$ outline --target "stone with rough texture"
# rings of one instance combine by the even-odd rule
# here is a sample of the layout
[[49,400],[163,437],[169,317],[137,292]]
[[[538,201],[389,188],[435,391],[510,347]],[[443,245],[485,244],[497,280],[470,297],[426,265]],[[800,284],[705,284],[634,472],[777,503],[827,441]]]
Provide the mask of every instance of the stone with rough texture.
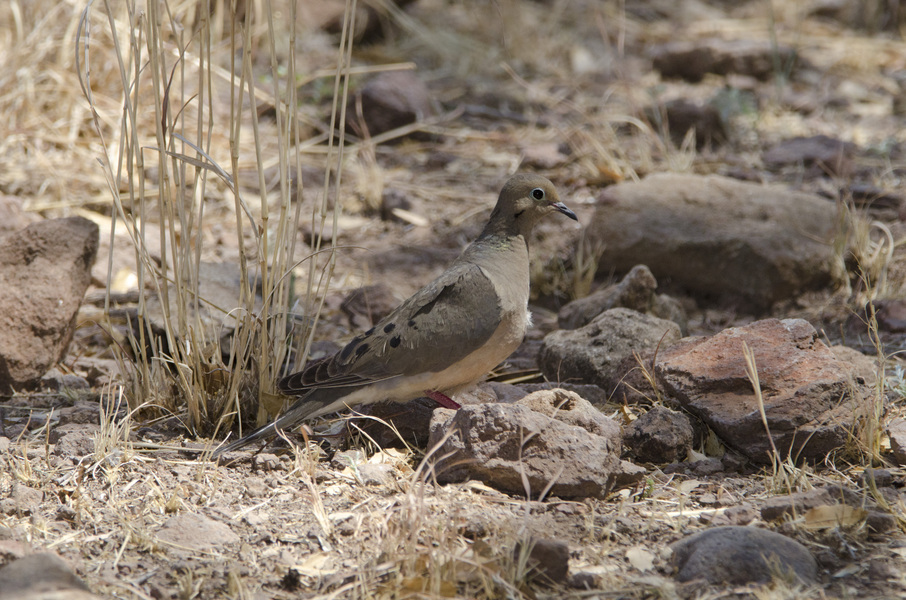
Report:
[[33,384],[64,355],[72,336],[79,307],[90,280],[90,270],[98,249],[98,226],[81,216],[37,222],[0,240],[0,390]]
[[476,479],[507,493],[537,498],[549,488],[548,495],[564,498],[603,497],[612,489],[615,479],[622,474],[619,441],[591,433],[582,428],[534,411],[524,405],[495,403],[462,407],[457,411],[439,409],[435,411],[431,426],[430,446],[436,458],[435,471],[438,482],[450,483]]
[[0,568],[0,600],[81,600],[98,599],[90,591],[88,587],[69,567],[60,557],[52,553],[39,553],[25,556],[9,563]]
[[887,424],[887,431],[891,444],[891,450],[896,463],[900,465],[906,465],[906,419],[900,418],[894,418]]
[[589,402],[576,393],[562,389],[556,388],[548,390],[540,390],[529,394],[518,401],[519,404],[537,412],[556,419],[570,425],[578,426],[593,434],[606,438],[609,446],[620,447],[620,427],[614,420],[600,412]]
[[664,295],[656,295],[657,282],[646,265],[635,265],[619,283],[599,290],[585,297],[573,301],[562,307],[557,316],[558,326],[562,329],[575,329],[583,326],[608,309],[620,307],[627,308],[677,322],[681,328],[685,328],[685,315],[681,306],[674,300]]
[[570,554],[568,545],[561,541],[541,539],[532,539],[528,545],[528,556],[524,557],[520,556],[525,548],[522,544],[517,543],[514,549],[514,558],[518,563],[524,559],[527,569],[527,579],[546,585],[555,585],[564,583],[568,579]]
[[833,203],[811,194],[792,191],[780,186],[748,183],[724,177],[666,173],[652,175],[639,182],[627,182],[605,189],[587,231],[592,244],[604,242],[605,248],[598,265],[598,273],[625,272],[638,263],[646,264],[657,279],[666,279],[704,298],[739,304],[744,309],[765,310],[775,302],[792,297],[804,291],[821,288],[830,282],[831,245],[836,225],[836,209]]
[[743,327],[729,328],[709,338],[689,338],[659,353],[655,370],[661,390],[685,409],[705,422],[729,446],[758,462],[770,462],[770,443],[763,424],[757,399],[746,373],[743,342],[753,351],[758,372],[767,420],[773,440],[782,459],[791,454],[794,460],[821,460],[848,441],[860,411],[868,410],[871,390],[856,381],[849,364],[843,363],[818,337],[818,332],[807,322],[800,319],[767,319]]
[[631,456],[641,461],[658,464],[669,463],[684,460],[692,446],[694,437],[693,427],[688,416],[661,406],[655,406],[650,410],[638,417],[627,430],[623,438],[624,443]]
[[571,331],[563,330],[555,331],[544,338],[538,359],[539,368],[549,381],[580,383],[591,383],[610,391],[615,387],[623,374],[619,369],[620,364],[634,352],[643,352],[657,348],[664,348],[679,340],[681,336],[680,328],[676,323],[624,308],[613,308],[602,313],[586,326]]
[[751,583],[770,583],[777,574],[791,573],[805,585],[817,582],[817,562],[805,546],[783,535],[770,531],[753,527],[726,526],[709,529],[689,536],[671,545],[673,552],[672,563],[676,570],[676,578],[682,582],[702,580],[712,584],[733,585],[743,585]]
[[178,551],[196,551],[229,546],[238,544],[240,540],[239,536],[232,531],[228,525],[199,514],[184,512],[169,518],[155,536]]

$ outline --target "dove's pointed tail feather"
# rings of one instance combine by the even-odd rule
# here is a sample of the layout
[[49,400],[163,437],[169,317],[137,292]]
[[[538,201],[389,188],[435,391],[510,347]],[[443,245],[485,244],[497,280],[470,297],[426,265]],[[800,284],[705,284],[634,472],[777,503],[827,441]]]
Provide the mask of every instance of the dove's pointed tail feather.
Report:
[[256,429],[243,437],[225,445],[215,450],[212,455],[213,460],[225,453],[237,450],[257,441],[275,436],[278,431],[289,429],[297,425],[313,414],[318,413],[330,403],[331,398],[319,399],[301,398],[295,404],[276,420]]

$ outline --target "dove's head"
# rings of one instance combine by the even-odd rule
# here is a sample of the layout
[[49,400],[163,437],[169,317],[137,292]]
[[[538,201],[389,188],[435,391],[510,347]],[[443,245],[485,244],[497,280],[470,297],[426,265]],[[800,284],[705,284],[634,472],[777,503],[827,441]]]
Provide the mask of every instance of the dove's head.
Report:
[[578,222],[577,216],[561,202],[555,187],[549,180],[542,176],[534,174],[517,174],[510,178],[502,189],[487,229],[499,231],[502,229],[512,233],[527,235],[538,220],[549,213],[559,212]]

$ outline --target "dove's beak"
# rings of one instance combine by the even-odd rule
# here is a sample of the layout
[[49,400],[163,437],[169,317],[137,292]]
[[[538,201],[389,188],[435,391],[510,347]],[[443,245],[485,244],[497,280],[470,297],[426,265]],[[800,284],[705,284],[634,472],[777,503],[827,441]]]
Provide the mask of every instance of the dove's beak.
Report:
[[552,207],[556,209],[557,211],[574,220],[578,222],[578,218],[574,212],[569,209],[566,205],[561,202],[552,203]]

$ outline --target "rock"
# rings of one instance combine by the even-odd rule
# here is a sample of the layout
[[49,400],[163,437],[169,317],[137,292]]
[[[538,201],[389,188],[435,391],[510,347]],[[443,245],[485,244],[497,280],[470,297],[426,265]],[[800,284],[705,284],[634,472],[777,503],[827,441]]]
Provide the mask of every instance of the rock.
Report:
[[875,342],[868,333],[868,325],[873,317],[876,321],[880,340],[885,354],[894,354],[902,351],[906,346],[906,302],[899,298],[878,299],[865,304],[861,310],[854,311],[846,321],[845,332],[849,344],[868,354],[876,354]]
[[483,385],[493,390],[498,402],[507,403],[512,403],[534,392],[545,390],[560,389],[575,393],[596,407],[602,407],[608,402],[607,393],[600,387],[590,384],[576,384],[548,382],[516,385],[492,381]]
[[658,347],[663,348],[679,340],[681,336],[680,328],[672,322],[624,308],[613,308],[602,313],[586,326],[570,331],[555,331],[544,338],[538,360],[540,369],[548,380],[595,384],[609,391],[613,390],[623,373],[618,370],[620,363],[634,352],[644,352]]
[[822,135],[808,137],[796,137],[778,143],[763,153],[762,159],[768,167],[776,169],[789,166],[799,167],[803,166],[809,169],[810,177],[831,176],[846,176],[852,169],[852,159],[856,149],[856,145]]
[[841,345],[835,345],[830,348],[838,360],[847,365],[857,383],[874,386],[877,380],[878,370],[878,364],[876,358],[864,354],[855,349]]
[[841,197],[851,197],[856,208],[876,211],[881,214],[888,214],[895,218],[906,205],[904,197],[896,193],[865,182],[851,182],[840,189]]
[[718,109],[712,104],[700,104],[684,99],[676,99],[666,103],[663,108],[666,124],[672,140],[678,145],[682,144],[690,129],[694,130],[696,148],[700,149],[707,146],[715,146],[723,144],[727,141],[727,135]]
[[52,553],[39,553],[26,556],[13,561],[0,568],[0,600],[97,600],[88,587],[69,567],[60,557]]
[[528,553],[525,557],[521,556],[527,547],[518,542],[514,549],[514,559],[518,564],[525,560],[526,570],[526,576],[528,580],[546,585],[564,584],[568,578],[570,553],[568,545],[560,541],[541,539],[532,539],[527,545]]
[[702,80],[706,74],[711,73],[719,75],[738,74],[751,76],[761,80],[766,80],[775,74],[777,64],[787,67],[796,56],[795,50],[787,46],[775,46],[770,41],[709,39],[692,42],[672,42],[655,47],[652,51],[654,68],[661,73],[662,77],[677,77],[694,83]]
[[889,469],[883,469],[867,467],[859,477],[859,483],[864,487],[868,487],[871,485],[878,487],[892,487],[898,480]]
[[606,287],[587,296],[570,302],[561,308],[557,318],[560,329],[576,329],[585,325],[606,310],[619,307],[626,308],[676,322],[684,333],[689,323],[684,310],[678,301],[666,295],[656,295],[657,282],[646,265],[635,265],[618,284]]
[[458,411],[436,409],[431,425],[430,445],[437,459],[434,467],[438,482],[451,483],[474,479],[507,493],[538,498],[542,492],[563,498],[604,497],[612,487],[616,474],[622,473],[617,442],[534,411],[523,405],[494,403],[461,407]]
[[205,550],[239,544],[240,538],[226,524],[195,513],[181,512],[166,521],[156,535],[157,539],[172,545],[178,552]]
[[355,423],[382,448],[399,448],[409,444],[419,448],[426,448],[428,441],[428,433],[433,412],[438,406],[436,402],[429,398],[418,398],[404,403],[390,402],[380,402],[362,408],[363,413],[392,425],[396,432],[390,427],[373,419],[359,419]]
[[615,472],[614,481],[614,489],[620,489],[626,487],[630,487],[634,486],[642,481],[648,473],[648,469],[625,460],[621,460],[619,470]]
[[688,416],[661,406],[654,406],[631,424],[623,438],[630,455],[644,462],[659,464],[669,463],[684,460],[692,446],[694,437],[694,431]]
[[42,390],[57,392],[66,391],[88,390],[90,386],[88,382],[85,378],[72,374],[65,374],[56,367],[51,369],[40,378],[39,385]]
[[[198,285],[198,295],[205,302],[196,303],[190,294],[184,294],[187,320],[193,330],[197,323],[201,329],[200,333],[180,332],[181,339],[206,340],[208,351],[230,347],[230,338],[237,322],[236,309],[241,307],[242,274],[237,263],[229,262],[203,262],[199,262],[197,275]],[[146,300],[147,315],[153,330],[165,347],[170,338],[166,334],[168,323],[161,298],[156,293]],[[174,285],[170,285],[167,296],[169,307],[169,315],[178,315],[180,296]],[[262,304],[259,281],[249,281],[250,285],[255,294],[254,306],[257,311]]]
[[576,329],[587,324],[603,312],[612,308],[621,307],[627,308],[643,313],[648,313],[652,309],[657,282],[648,267],[644,265],[635,265],[619,283],[597,291],[585,297],[570,302],[561,308],[557,317],[558,324],[561,329]]
[[[375,136],[418,121],[434,113],[431,96],[426,85],[411,71],[381,72],[365,84],[358,92],[354,101],[350,102],[347,115],[347,127],[360,137]],[[361,105],[361,115],[356,112]]]
[[389,486],[395,482],[394,469],[392,465],[379,463],[377,464],[365,463],[357,466],[355,473],[357,479],[362,485],[371,486]]
[[890,441],[893,457],[898,465],[906,465],[906,419],[899,417],[890,420],[887,426],[887,431]]
[[39,490],[26,486],[20,483],[13,484],[10,496],[0,501],[0,513],[11,515],[22,515],[35,514],[35,512],[43,501],[44,497],[43,493]]
[[663,393],[700,418],[729,446],[761,464],[770,462],[770,444],[764,428],[757,400],[747,377],[743,346],[744,341],[754,353],[770,432],[781,457],[793,456],[794,460],[821,460],[848,441],[860,408],[871,397],[871,390],[855,381],[848,365],[839,361],[831,350],[821,342],[814,328],[802,319],[768,319],[743,327],[731,328],[709,338],[688,338],[662,352],[655,367],[657,378]]
[[880,332],[901,334],[906,332],[906,301],[902,298],[892,298],[890,299],[883,299],[874,301],[875,318],[877,319]]
[[[356,426],[383,448],[404,448],[408,445],[419,448],[427,448],[430,426],[433,412],[438,406],[437,402],[429,398],[421,397],[403,403],[384,401],[362,407],[360,412],[373,418],[357,419]],[[483,383],[474,388],[457,394],[455,401],[462,405],[492,402],[497,402],[498,398],[491,384]]]
[[608,445],[620,448],[620,427],[616,422],[599,411],[589,402],[575,393],[559,388],[549,390],[542,390],[534,392],[518,400],[518,404],[526,407],[536,412],[558,420],[570,425],[578,426],[593,434],[607,439]]
[[78,459],[93,454],[95,450],[95,437],[101,427],[96,424],[68,424],[52,428],[52,434],[55,438],[53,454],[57,456]]
[[24,201],[20,197],[8,195],[0,193],[0,235],[4,235],[10,233],[20,230],[37,221],[41,221],[41,217],[36,213],[23,210]]
[[351,326],[357,329],[368,329],[396,308],[400,301],[389,286],[383,283],[379,283],[358,288],[349,293],[342,302],[340,308],[349,320]]
[[817,563],[807,548],[797,542],[778,533],[752,527],[727,526],[709,529],[689,536],[671,545],[673,552],[671,561],[676,570],[676,579],[682,582],[702,580],[712,584],[731,585],[743,585],[753,583],[770,583],[777,573],[790,573],[807,585],[817,582]]
[[622,183],[604,190],[588,231],[591,242],[606,245],[598,267],[598,273],[624,272],[640,262],[646,264],[657,278],[668,278],[675,284],[706,298],[738,303],[745,309],[765,310],[775,302],[792,297],[804,291],[821,288],[830,282],[831,241],[836,227],[836,209],[832,203],[814,195],[790,191],[783,187],[757,185],[723,177],[665,173],[652,175],[639,182]]
[[284,464],[276,454],[264,452],[253,454],[252,461],[252,468],[253,472],[269,472],[273,471],[284,470]]
[[[865,523],[869,530],[876,533],[883,533],[896,528],[896,517],[880,509],[877,504],[861,494],[838,485],[830,485],[824,487],[802,492],[772,497],[762,501],[759,507],[761,518],[766,521],[775,521],[786,517],[791,518],[801,517],[811,510],[823,507],[834,507],[838,505],[844,505],[857,510],[865,510],[862,514],[857,516],[858,520],[865,519]],[[837,526],[832,521],[827,528]],[[854,525],[854,522],[846,525]]]
[[712,457],[706,457],[706,458],[689,462],[678,462],[667,465],[662,469],[665,474],[680,473],[692,477],[708,477],[724,471],[724,466],[722,460]]
[[77,313],[90,280],[90,270],[97,254],[99,233],[97,225],[81,216],[37,222],[20,231],[0,238],[0,391],[34,384],[55,363],[64,355],[72,337]]

